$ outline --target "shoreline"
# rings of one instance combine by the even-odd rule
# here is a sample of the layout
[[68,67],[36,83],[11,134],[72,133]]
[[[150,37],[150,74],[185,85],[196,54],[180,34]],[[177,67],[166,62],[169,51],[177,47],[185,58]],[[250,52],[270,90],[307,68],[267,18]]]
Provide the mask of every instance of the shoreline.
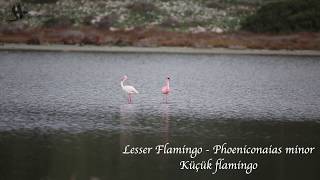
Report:
[[0,44],[0,51],[25,51],[58,52],[88,52],[111,53],[142,53],[155,54],[159,53],[170,54],[187,54],[220,55],[224,54],[235,55],[272,55],[295,56],[320,56],[320,51],[314,50],[286,50],[248,49],[241,49],[219,48],[201,48],[179,47],[145,47],[123,46],[124,47],[116,46],[102,46],[86,45],[82,46],[76,45],[63,45],[59,44],[41,45],[14,44],[13,44]]

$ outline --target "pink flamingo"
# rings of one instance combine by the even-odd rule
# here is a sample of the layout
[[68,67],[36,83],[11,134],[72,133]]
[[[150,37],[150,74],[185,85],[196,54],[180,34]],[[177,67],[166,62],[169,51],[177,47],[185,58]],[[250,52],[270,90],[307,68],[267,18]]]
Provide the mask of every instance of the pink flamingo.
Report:
[[124,83],[128,78],[126,75],[122,78],[121,82],[121,86],[124,91],[128,94],[128,103],[130,104],[132,102],[131,95],[134,94],[138,94],[139,92],[132,86],[127,85],[123,85]]
[[170,77],[168,77],[167,76],[166,80],[165,84],[166,82],[165,86],[163,86],[161,90],[162,92],[162,94],[164,94],[166,98],[166,104],[167,102],[167,96],[169,95],[170,91],[169,80],[170,82]]

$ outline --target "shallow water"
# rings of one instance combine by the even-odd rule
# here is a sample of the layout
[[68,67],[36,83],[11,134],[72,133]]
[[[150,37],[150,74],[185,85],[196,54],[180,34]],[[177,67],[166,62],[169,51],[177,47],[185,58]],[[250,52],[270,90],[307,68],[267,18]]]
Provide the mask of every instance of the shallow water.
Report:
[[[320,157],[318,152],[308,156],[224,156],[231,160],[258,161],[260,167],[250,175],[246,175],[241,171],[222,171],[214,176],[207,171],[198,173],[179,170],[178,162],[186,156],[125,156],[121,154],[124,146],[130,144],[150,146],[168,142],[177,145],[201,146],[206,147],[224,142],[240,146],[246,144],[261,146],[266,145],[290,146],[301,145],[319,147],[320,129],[320,57],[208,55],[134,54],[20,52],[0,52],[0,160],[0,179],[89,179],[93,180],[106,179],[210,179],[255,178],[266,179],[293,179],[297,178],[320,179],[317,163]],[[120,79],[125,74],[129,76],[128,83],[136,88],[141,93],[133,97],[133,104],[127,104],[127,99],[120,86]],[[168,99],[168,104],[164,103],[160,90],[167,75],[171,77],[172,92]],[[207,154],[198,158],[204,160],[210,158],[212,154]]]

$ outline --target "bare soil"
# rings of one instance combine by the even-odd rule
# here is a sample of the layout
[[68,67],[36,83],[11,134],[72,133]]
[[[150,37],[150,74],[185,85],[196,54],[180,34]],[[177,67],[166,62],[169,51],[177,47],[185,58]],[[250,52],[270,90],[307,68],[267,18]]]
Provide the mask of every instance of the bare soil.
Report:
[[212,32],[190,33],[169,31],[157,27],[145,28],[136,28],[129,30],[120,29],[108,30],[101,29],[90,27],[82,27],[80,28],[51,28],[17,29],[13,30],[9,29],[0,29],[0,42],[5,43],[41,44],[66,44],[87,45],[85,44],[96,45],[125,46],[148,47],[167,47],[183,47],[206,48],[219,48],[242,49],[265,49],[278,50],[282,49],[291,50],[320,50],[320,33],[303,32],[290,34],[258,34],[246,32],[232,32],[220,34]]

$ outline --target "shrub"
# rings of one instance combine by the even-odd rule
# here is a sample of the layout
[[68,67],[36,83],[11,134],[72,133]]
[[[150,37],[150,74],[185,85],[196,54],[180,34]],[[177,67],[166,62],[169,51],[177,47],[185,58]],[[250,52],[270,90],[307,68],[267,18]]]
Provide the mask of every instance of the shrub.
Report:
[[146,2],[141,2],[137,1],[137,2],[132,3],[127,6],[127,8],[131,10],[132,12],[140,14],[144,14],[145,13],[158,11],[158,9],[154,4]]
[[114,25],[117,21],[118,17],[114,14],[113,14],[106,16],[102,17],[100,21],[96,23],[96,26],[99,28],[104,29],[108,29]]
[[55,3],[59,0],[22,0],[23,3],[31,3],[40,4],[51,3]]
[[320,30],[320,0],[285,0],[285,1],[270,3],[263,6],[254,14],[248,17],[241,23],[242,29],[255,32],[277,32],[275,33],[284,32],[314,31],[313,32]]
[[171,28],[178,27],[180,23],[179,22],[179,21],[175,19],[170,17],[170,18],[165,19],[160,25],[163,27],[170,27]]
[[51,18],[46,21],[43,23],[43,27],[52,28],[56,28],[69,27],[73,25],[74,24],[74,20],[67,17],[61,17],[57,18]]
[[159,15],[159,13],[161,13],[160,9],[159,9],[153,4],[148,2],[136,1],[126,6],[126,8],[130,10],[130,21],[134,21],[134,24],[138,24],[142,25],[146,23],[147,22],[152,22],[157,19],[158,19]]
[[225,5],[227,4],[220,1],[208,1],[207,3],[206,1],[206,6],[209,8],[222,9],[226,9],[227,6]]
[[92,25],[92,20],[94,20],[94,16],[87,16],[82,19],[82,24],[87,25]]

